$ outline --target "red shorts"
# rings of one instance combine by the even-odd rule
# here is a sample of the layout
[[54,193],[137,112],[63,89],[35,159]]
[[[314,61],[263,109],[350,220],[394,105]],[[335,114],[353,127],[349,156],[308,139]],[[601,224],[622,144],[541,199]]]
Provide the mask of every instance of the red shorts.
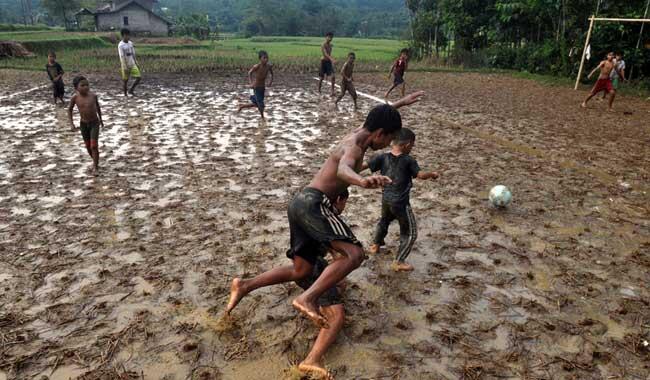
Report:
[[596,94],[602,91],[606,91],[608,93],[614,92],[614,88],[612,82],[610,78],[605,78],[603,79],[598,79],[592,91],[592,94]]

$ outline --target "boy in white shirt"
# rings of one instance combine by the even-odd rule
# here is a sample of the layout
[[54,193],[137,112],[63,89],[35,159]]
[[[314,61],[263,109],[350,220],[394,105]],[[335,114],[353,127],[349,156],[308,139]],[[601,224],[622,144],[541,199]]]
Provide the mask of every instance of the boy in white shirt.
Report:
[[[130,95],[134,96],[134,90],[141,80],[141,73],[136,59],[135,50],[133,44],[130,40],[130,31],[127,29],[122,29],[121,32],[122,39],[118,46],[118,50],[121,66],[121,72],[123,83],[124,96]],[[131,76],[135,79],[130,89],[128,89],[128,81]]]

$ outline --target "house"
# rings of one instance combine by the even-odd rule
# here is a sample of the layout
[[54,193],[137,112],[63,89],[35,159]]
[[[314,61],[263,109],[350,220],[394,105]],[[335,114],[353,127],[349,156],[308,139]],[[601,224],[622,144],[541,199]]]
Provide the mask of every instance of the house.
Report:
[[84,8],[76,14],[77,20],[81,20],[85,17],[91,16],[94,17],[95,31],[104,31],[119,30],[123,28],[127,28],[136,34],[142,34],[158,36],[166,36],[170,34],[172,23],[154,12],[154,5],[158,0],[114,0],[93,11]]

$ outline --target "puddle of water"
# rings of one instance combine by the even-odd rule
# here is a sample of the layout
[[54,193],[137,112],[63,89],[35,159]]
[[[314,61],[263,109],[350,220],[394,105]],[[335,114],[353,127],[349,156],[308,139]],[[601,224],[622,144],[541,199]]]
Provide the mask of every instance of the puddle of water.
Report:
[[31,215],[32,211],[26,208],[14,207],[11,209],[12,215],[17,216],[27,216]]

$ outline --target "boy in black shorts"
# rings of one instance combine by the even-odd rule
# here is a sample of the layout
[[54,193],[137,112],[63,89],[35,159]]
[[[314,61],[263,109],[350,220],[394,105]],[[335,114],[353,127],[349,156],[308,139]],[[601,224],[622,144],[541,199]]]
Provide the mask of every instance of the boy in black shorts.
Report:
[[[241,112],[242,109],[251,108],[258,108],[258,109],[263,120],[264,119],[265,101],[264,103],[265,96],[266,80],[269,73],[271,78],[268,87],[272,86],[274,77],[272,66],[269,62],[268,52],[262,50],[258,52],[258,56],[260,63],[254,65],[248,73],[249,84],[254,93],[250,97],[250,103],[239,105],[237,112]],[[255,77],[253,80],[253,74]]]
[[397,138],[393,141],[391,152],[375,155],[363,168],[368,168],[373,172],[379,171],[391,179],[392,183],[384,187],[382,203],[382,216],[377,226],[373,244],[370,248],[370,253],[375,254],[379,252],[379,248],[383,245],[391,222],[397,219],[400,226],[400,247],[392,266],[394,271],[412,271],[413,267],[405,261],[411,251],[417,237],[417,226],[410,204],[410,191],[412,187],[412,178],[425,179],[436,179],[439,175],[435,172],[422,173],[417,161],[409,155],[415,143],[415,135],[409,128],[402,128]]
[[340,102],[347,92],[349,92],[353,100],[354,104],[354,109],[357,110],[357,95],[353,80],[354,64],[356,57],[354,52],[349,52],[347,60],[344,64],[341,70],[342,79],[341,86],[341,93],[335,102],[335,106]]
[[332,55],[332,49],[333,47],[331,43],[333,38],[333,32],[327,32],[326,35],[326,39],[321,48],[322,56],[320,64],[319,79],[320,77],[318,88],[319,93],[321,93],[322,83],[327,76],[331,76],[331,95],[335,97],[335,74],[334,65],[336,62]]
[[80,115],[80,129],[88,154],[92,157],[93,163],[92,174],[98,174],[99,154],[98,147],[99,127],[104,128],[101,112],[97,95],[90,91],[89,83],[85,77],[81,76],[77,76],[73,80],[74,89],[78,92],[71,98],[68,110],[70,124],[73,131],[76,129],[73,119],[73,110],[76,105]]
[[[341,293],[341,285],[326,290],[316,301],[320,311],[328,321],[328,329],[322,327],[309,355],[297,366],[302,372],[316,374],[324,378],[331,376],[322,363],[322,357],[335,340],[343,325],[345,314]],[[310,288],[322,274],[329,263],[322,257],[326,252],[321,256],[316,256],[311,263],[311,270],[305,270],[306,275],[302,278],[295,280],[296,284],[305,290]],[[244,296],[253,290],[258,288],[256,284],[259,278],[264,278],[269,271],[249,280],[238,280],[239,288],[246,288],[246,292],[234,304],[232,298],[227,308],[228,314]],[[332,208],[337,213],[331,217],[331,221],[340,220],[338,214],[342,213],[350,194],[346,190],[338,196]],[[292,260],[293,264],[282,268],[277,268],[271,271],[283,270],[292,271],[298,267],[306,267],[303,262],[305,258],[297,255],[290,249],[286,256]],[[296,233],[292,228],[292,240]],[[324,247],[313,247],[318,250]]]
[[391,68],[389,75],[389,80],[392,73],[393,79],[393,84],[385,94],[385,99],[389,99],[388,98],[390,94],[396,87],[401,86],[401,96],[403,97],[406,89],[406,85],[404,79],[404,74],[408,67],[409,53],[408,49],[405,48],[400,51],[400,55]]
[[52,83],[54,102],[55,106],[57,104],[57,100],[60,100],[62,105],[66,104],[65,103],[63,98],[65,93],[65,88],[64,83],[62,79],[64,74],[64,72],[60,64],[56,60],[56,54],[53,52],[49,52],[48,57],[48,64],[46,65],[46,69],[48,76]]

